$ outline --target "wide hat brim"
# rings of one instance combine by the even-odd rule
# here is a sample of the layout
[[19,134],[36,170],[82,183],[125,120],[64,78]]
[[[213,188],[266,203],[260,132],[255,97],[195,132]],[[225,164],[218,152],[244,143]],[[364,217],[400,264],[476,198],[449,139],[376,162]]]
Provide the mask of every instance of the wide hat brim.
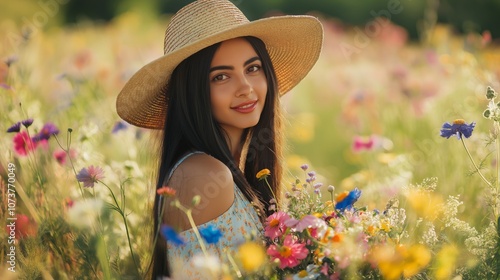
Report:
[[197,52],[216,43],[234,38],[246,36],[253,36],[262,40],[265,44],[273,64],[276,74],[279,94],[283,95],[289,91],[303,79],[315,64],[320,54],[323,40],[323,27],[317,18],[310,16],[279,16],[261,19],[246,23],[203,38],[186,45],[179,49],[169,53],[145,65],[132,76],[118,95],[116,104],[118,115],[124,120],[131,124],[144,128],[163,129],[167,108],[167,104],[164,92],[173,71],[180,62]]

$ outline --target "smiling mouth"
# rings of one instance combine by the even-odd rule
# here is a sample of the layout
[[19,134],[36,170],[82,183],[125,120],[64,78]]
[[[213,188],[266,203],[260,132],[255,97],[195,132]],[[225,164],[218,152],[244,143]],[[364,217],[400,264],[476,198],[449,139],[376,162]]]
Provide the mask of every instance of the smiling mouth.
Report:
[[254,101],[243,103],[237,106],[230,108],[232,109],[239,112],[243,113],[247,113],[252,112],[255,108],[257,104],[257,100]]

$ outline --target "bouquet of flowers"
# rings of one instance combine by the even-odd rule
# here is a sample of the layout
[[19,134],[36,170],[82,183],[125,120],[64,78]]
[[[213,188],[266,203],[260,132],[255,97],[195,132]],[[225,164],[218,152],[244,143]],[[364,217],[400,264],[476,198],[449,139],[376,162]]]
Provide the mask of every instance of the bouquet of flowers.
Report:
[[359,188],[335,194],[335,187],[330,185],[326,188],[330,196],[327,200],[321,198],[323,184],[317,181],[315,171],[309,171],[308,165],[301,165],[306,177],[304,182],[298,179],[292,184],[291,192],[286,192],[283,205],[271,205],[276,211],[267,218],[265,225],[265,236],[268,242],[267,253],[277,266],[276,272],[279,279],[344,279],[348,277],[361,277],[365,279],[398,279],[402,276],[409,277],[415,275],[430,262],[430,251],[421,245],[404,246],[400,241],[406,218],[405,209],[397,208],[397,200],[391,200],[383,210],[369,210],[365,207],[356,208],[354,205],[361,195]]

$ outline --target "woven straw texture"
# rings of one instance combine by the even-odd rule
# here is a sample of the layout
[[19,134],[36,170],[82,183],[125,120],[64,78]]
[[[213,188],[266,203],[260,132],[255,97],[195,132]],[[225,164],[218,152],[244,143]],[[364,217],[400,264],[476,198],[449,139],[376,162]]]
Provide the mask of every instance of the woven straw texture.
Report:
[[179,10],[172,18],[165,33],[164,48],[164,55],[144,66],[130,78],[118,96],[116,105],[119,116],[129,123],[141,127],[162,130],[167,108],[166,98],[163,92],[173,71],[178,64],[193,54],[206,47],[225,40],[245,36],[254,36],[263,40],[269,53],[275,69],[278,82],[278,88],[281,95],[289,91],[306,76],[317,60],[320,54],[323,38],[323,30],[321,24],[316,18],[309,16],[283,16],[266,18],[250,22],[235,5],[226,0],[200,0],[192,3]]

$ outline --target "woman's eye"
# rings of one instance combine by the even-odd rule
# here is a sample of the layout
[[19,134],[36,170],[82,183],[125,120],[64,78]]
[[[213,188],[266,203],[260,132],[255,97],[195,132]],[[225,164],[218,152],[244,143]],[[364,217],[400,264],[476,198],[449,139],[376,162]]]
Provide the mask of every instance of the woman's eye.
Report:
[[212,79],[212,81],[221,81],[227,79],[227,75],[223,74],[221,74],[214,76]]
[[260,70],[261,68],[261,66],[259,65],[252,65],[254,66],[250,66],[248,69],[248,72],[256,72]]

